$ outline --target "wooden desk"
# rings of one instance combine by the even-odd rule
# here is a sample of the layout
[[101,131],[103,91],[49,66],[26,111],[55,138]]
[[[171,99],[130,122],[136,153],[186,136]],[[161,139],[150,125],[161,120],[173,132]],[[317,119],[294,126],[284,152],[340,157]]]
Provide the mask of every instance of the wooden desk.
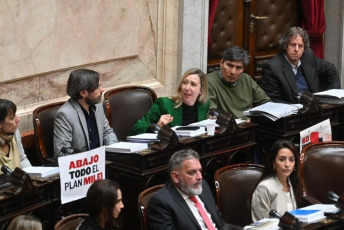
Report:
[[344,106],[321,104],[321,110],[319,113],[306,115],[292,115],[273,121],[266,117],[262,116],[255,116],[250,118],[251,122],[258,124],[256,131],[256,140],[259,146],[261,147],[263,156],[269,151],[271,147],[272,143],[278,139],[286,138],[292,141],[299,147],[300,137],[299,132],[316,124],[327,119],[330,119],[332,130],[332,140],[338,140],[342,139],[340,132],[340,113]]
[[214,187],[213,179],[214,173],[217,169],[228,164],[243,162],[253,162],[254,149],[256,145],[255,138],[255,130],[256,124],[250,123],[243,123],[235,133],[226,135],[204,136],[194,138],[180,139],[181,145],[175,149],[167,151],[160,151],[151,149],[142,152],[129,154],[117,153],[106,153],[106,160],[113,162],[107,166],[107,178],[117,181],[121,186],[123,201],[125,207],[121,214],[124,224],[124,229],[140,229],[140,222],[138,204],[137,202],[139,193],[145,189],[158,184],[163,184],[168,180],[167,169],[167,164],[170,157],[174,152],[181,149],[190,148],[194,149],[200,154],[204,177],[208,181],[209,185]]
[[[57,208],[59,204],[59,193],[60,195],[59,178],[53,178],[41,182],[37,181],[33,181],[33,186],[31,190],[27,191],[23,190],[19,192],[18,190],[18,186],[11,185],[0,189],[0,229],[8,225],[11,220],[15,217],[19,215],[31,213],[39,218],[42,222],[44,229],[53,229],[54,225],[56,222],[57,212]],[[1,175],[2,177],[6,175]]]

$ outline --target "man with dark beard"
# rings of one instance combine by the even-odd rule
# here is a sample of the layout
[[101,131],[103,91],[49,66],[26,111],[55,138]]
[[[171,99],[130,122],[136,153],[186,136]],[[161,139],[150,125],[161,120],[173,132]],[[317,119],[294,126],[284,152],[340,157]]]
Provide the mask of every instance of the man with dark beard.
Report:
[[71,97],[58,111],[55,118],[54,129],[54,158],[57,159],[58,157],[76,152],[81,152],[86,151],[105,145],[113,144],[118,141],[116,136],[109,124],[105,116],[103,108],[100,102],[104,91],[101,85],[99,73],[95,71],[86,69],[78,69],[70,73],[67,85],[67,94]]
[[211,191],[207,183],[202,180],[202,167],[200,163],[198,153],[190,149],[179,151],[173,154],[169,161],[168,170],[170,178],[166,185],[151,197],[147,209],[148,222],[150,230],[173,229],[187,230],[210,229],[222,229],[224,224],[220,217]]

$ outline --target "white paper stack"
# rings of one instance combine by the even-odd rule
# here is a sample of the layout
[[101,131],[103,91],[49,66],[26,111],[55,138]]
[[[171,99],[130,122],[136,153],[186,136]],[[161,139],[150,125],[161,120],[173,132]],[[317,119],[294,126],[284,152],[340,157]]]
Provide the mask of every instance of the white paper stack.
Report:
[[146,143],[142,143],[124,142],[118,142],[105,147],[107,152],[125,153],[129,153],[136,152],[143,150],[148,149],[148,144]]
[[198,136],[202,134],[205,134],[206,132],[205,127],[200,127],[196,130],[178,130],[176,129],[180,126],[176,126],[172,128],[172,129],[176,132],[177,136],[189,137],[193,137]]
[[22,169],[31,177],[41,177],[46,178],[54,175],[59,174],[59,167],[53,167],[35,166],[30,166],[32,167],[27,167]]
[[316,96],[320,103],[335,104],[344,104],[344,89],[331,89],[329,90],[323,91],[321,92],[315,93],[312,95]]
[[253,108],[247,111],[242,112],[246,116],[265,116],[274,121],[279,119],[293,114],[297,114],[299,109],[303,107],[301,104],[288,104],[280,103],[268,102],[264,104]]

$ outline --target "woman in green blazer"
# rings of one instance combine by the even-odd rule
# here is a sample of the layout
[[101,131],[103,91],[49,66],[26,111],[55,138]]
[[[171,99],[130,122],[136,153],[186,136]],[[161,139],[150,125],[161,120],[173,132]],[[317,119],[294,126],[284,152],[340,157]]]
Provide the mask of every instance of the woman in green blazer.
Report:
[[194,68],[187,71],[182,77],[177,89],[177,95],[170,97],[161,97],[156,100],[147,114],[135,123],[131,131],[132,135],[141,134],[141,133],[150,132],[149,127],[152,123],[156,123],[160,127],[167,125],[171,127],[176,126],[183,126],[206,119],[209,107],[208,92],[208,88],[205,74],[199,69]]

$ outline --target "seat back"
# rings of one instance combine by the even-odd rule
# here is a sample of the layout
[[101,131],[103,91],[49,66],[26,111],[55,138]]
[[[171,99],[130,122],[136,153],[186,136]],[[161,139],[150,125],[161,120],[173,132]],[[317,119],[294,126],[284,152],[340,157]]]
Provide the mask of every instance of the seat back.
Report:
[[344,175],[344,141],[331,141],[329,142],[321,142],[307,146],[302,150],[300,162],[300,167],[301,177],[303,182],[305,194],[314,198],[323,203],[334,203],[326,197],[329,190],[341,195],[344,191],[344,181],[342,176]]
[[139,211],[141,218],[141,229],[146,230],[148,230],[148,223],[147,219],[146,208],[148,205],[150,198],[160,189],[164,186],[162,183],[161,185],[157,185],[144,190],[139,195],[138,199]]
[[116,88],[108,91],[104,94],[104,109],[105,113],[110,125],[113,129],[119,140],[125,140],[130,134],[131,129],[135,122],[144,116],[149,110],[155,101],[157,97],[156,93],[152,89],[148,87],[142,86],[128,86]]
[[219,169],[215,173],[214,178],[216,190],[217,203],[219,210],[222,214],[223,220],[228,223],[239,226],[245,226],[251,224],[251,198],[254,191],[259,182],[261,176],[263,171],[264,166],[256,164],[243,163],[243,164],[228,165]]
[[58,110],[65,102],[57,102],[37,107],[33,112],[33,123],[35,139],[38,153],[41,160],[44,165],[50,164],[53,160],[54,150],[53,142],[54,132],[54,122],[55,116]]
[[78,214],[73,214],[66,217],[62,219],[55,224],[54,230],[75,230],[84,219],[90,215],[87,214],[82,213]]

